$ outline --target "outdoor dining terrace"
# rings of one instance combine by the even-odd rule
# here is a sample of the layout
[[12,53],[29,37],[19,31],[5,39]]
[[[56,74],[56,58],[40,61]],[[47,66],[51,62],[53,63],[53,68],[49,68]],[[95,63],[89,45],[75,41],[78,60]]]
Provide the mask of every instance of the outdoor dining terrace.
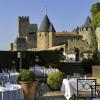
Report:
[[[28,69],[36,73],[37,79],[39,80],[39,84],[36,90],[35,99],[36,100],[86,100],[91,100],[93,98],[99,98],[98,100],[100,99],[100,80],[95,70],[100,70],[100,68],[97,66],[93,67],[93,71],[92,75],[88,74],[72,73],[74,74],[70,75],[66,74],[61,83],[60,89],[55,91],[50,88],[47,82],[47,78],[50,74],[55,72],[59,72],[59,69],[53,68],[47,68],[39,66],[36,66],[32,67],[32,66]],[[20,73],[14,70],[15,71],[4,72],[0,73],[0,91],[0,100],[24,100],[24,94],[21,85],[18,84],[16,80],[17,80],[17,77],[19,74]],[[41,79],[40,77],[41,75]]]
[[[100,74],[100,68],[95,66],[91,66],[91,63],[89,63],[89,67],[87,63],[83,65],[84,64],[79,61],[75,62],[76,61],[70,62],[59,62],[59,55],[57,52],[57,56],[56,56],[58,60],[55,61],[55,57],[54,52],[49,54],[51,56],[47,59],[48,56],[48,52],[41,52],[43,53],[41,57],[41,55],[37,53],[32,56],[33,54],[33,52],[26,52],[24,56],[25,58],[22,57],[21,60],[22,61],[20,64],[20,58],[17,58],[17,52],[11,53],[9,54],[7,51],[5,56],[2,56],[8,60],[10,62],[6,62],[1,59],[0,60],[5,63],[2,64],[8,65],[13,62],[13,57],[15,62],[15,67],[12,68],[15,70],[9,69],[11,67],[7,67],[7,69],[6,71],[4,66],[0,69],[5,69],[0,71],[0,85],[0,100],[24,100],[24,94],[22,88],[22,87],[17,81],[17,76],[18,76],[21,69],[19,68],[24,68],[29,70],[35,73],[38,81],[39,81],[39,83],[36,89],[35,100],[78,100],[85,99],[90,100],[93,98],[99,97],[99,93],[100,77],[99,72]],[[60,82],[60,88],[56,90],[52,90],[49,85],[48,86],[47,80],[50,74],[55,72],[59,72],[60,71],[65,73],[65,75]],[[83,97],[79,98],[78,91],[79,93],[81,89],[83,89],[82,92],[84,95]],[[39,59],[39,62],[36,62],[34,63],[36,55],[38,55]],[[85,95],[89,92],[89,96]],[[32,59],[34,60],[32,64]],[[7,56],[9,55],[9,57],[6,57],[7,54]],[[2,54],[1,52],[0,57]],[[39,65],[35,64],[38,63]],[[51,66],[48,65],[50,64]],[[54,81],[53,84],[55,83]],[[10,57],[10,61],[9,59]],[[47,61],[45,60],[49,60]],[[55,74],[54,76],[56,76]],[[78,83],[79,80],[79,84]],[[84,88],[85,86],[85,90]],[[79,89],[79,91],[77,90]],[[23,65],[20,65],[21,64]],[[15,68],[17,69],[14,69]],[[85,84],[87,85],[84,85]],[[79,85],[79,88],[78,87]]]

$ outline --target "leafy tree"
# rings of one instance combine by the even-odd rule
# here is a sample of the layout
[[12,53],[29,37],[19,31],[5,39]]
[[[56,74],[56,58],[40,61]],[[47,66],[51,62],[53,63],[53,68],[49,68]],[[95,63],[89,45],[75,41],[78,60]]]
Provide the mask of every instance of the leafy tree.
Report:
[[100,3],[97,3],[93,4],[91,8],[92,16],[100,12]]
[[92,5],[91,10],[92,21],[93,29],[93,46],[94,52],[96,55],[97,49],[97,41],[95,33],[95,29],[98,27],[100,27],[100,3],[96,3]]

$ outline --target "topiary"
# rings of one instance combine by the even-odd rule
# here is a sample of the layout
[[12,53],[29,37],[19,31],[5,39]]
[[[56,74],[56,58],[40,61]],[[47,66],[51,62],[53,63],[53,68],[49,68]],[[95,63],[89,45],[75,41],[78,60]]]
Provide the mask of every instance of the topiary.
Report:
[[61,85],[64,77],[66,75],[64,73],[60,71],[55,71],[57,72],[53,72],[50,74],[49,75],[47,79],[47,83],[50,87],[52,90],[60,90]]
[[35,81],[36,78],[35,73],[26,69],[22,69],[17,78],[18,81]]

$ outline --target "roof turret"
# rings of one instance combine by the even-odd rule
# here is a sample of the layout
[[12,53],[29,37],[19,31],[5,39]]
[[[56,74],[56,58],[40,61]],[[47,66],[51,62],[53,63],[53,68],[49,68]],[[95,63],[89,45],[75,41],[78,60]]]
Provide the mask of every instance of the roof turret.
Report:
[[87,28],[92,27],[92,23],[90,17],[88,15],[85,22],[82,26],[82,28],[85,27]]
[[47,15],[45,15],[41,24],[38,31],[41,32],[49,32],[50,22],[50,21]]

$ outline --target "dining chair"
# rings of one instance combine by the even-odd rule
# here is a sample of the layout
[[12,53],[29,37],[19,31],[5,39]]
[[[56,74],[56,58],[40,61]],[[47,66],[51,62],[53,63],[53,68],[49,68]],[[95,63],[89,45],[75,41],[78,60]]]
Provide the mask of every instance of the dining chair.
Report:
[[91,88],[92,100],[100,100],[100,83],[99,85],[97,84],[95,85],[91,85]]
[[96,85],[96,79],[77,79],[77,93],[75,95],[75,100],[77,99],[78,100],[83,99],[81,100],[86,100],[88,97],[90,99],[92,97],[91,90],[91,85]]

